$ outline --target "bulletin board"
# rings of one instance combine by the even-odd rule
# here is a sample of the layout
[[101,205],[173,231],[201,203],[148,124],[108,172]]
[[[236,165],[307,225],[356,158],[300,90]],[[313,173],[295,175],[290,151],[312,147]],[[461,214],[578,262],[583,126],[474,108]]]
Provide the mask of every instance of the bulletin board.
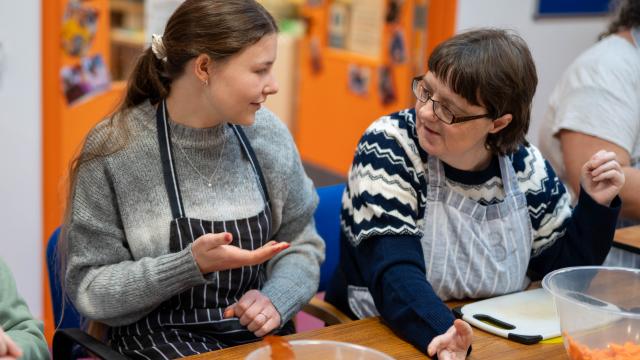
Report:
[[[110,63],[109,0],[42,0],[42,50],[43,152],[43,248],[45,248],[49,237],[57,227],[61,225],[64,205],[66,198],[66,177],[71,160],[78,150],[84,137],[95,124],[115,109],[123,94],[124,84],[111,82],[108,70]],[[46,339],[51,341],[55,327],[53,317],[46,264],[43,253],[43,309]]]
[[302,157],[305,161],[342,175],[347,174],[359,139],[368,125],[381,116],[415,105],[410,86],[412,77],[425,71],[427,55],[436,45],[454,33],[456,1],[440,0],[330,0],[312,2],[302,7],[302,14],[307,20],[308,30],[300,45],[299,58],[300,74],[299,93],[296,122],[294,135]]

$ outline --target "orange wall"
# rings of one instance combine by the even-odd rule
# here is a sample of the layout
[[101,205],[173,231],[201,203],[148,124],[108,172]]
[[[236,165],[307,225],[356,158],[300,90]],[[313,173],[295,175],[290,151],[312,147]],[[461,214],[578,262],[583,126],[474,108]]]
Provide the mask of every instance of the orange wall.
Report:
[[[70,161],[80,146],[82,140],[92,126],[115,108],[122,94],[122,85],[114,85],[112,89],[71,107],[67,103],[63,93],[60,72],[61,67],[77,63],[80,59],[67,56],[60,47],[62,18],[68,0],[42,0],[42,32],[43,120],[42,124],[43,138],[43,235],[44,250],[50,234],[61,224],[66,191],[66,175]],[[99,12],[97,31],[89,55],[101,53],[109,68],[110,52],[108,0],[85,0],[81,4],[97,8]],[[43,286],[45,333],[47,340],[51,341],[54,329],[52,308],[48,280],[48,275],[43,251]]]
[[[382,105],[378,91],[378,67],[391,63],[385,45],[389,42],[388,30],[384,32],[381,59],[373,59],[326,47],[328,2],[321,7],[304,7],[304,13],[311,21],[311,26],[300,47],[300,76],[297,123],[295,127],[295,138],[303,159],[307,161],[344,175],[348,172],[358,140],[368,125],[378,117],[401,109],[413,106],[414,100],[410,88],[411,78],[424,70],[415,70],[411,60],[402,64],[393,65],[393,75],[397,98],[396,102],[386,105]],[[427,55],[435,45],[453,34],[456,1],[448,0],[430,0],[428,4],[427,35]],[[354,94],[348,89],[348,68],[350,64],[370,67],[369,94],[365,97]],[[413,5],[415,1],[407,0],[403,4],[400,20],[408,50],[407,59],[413,59],[411,45],[415,41],[413,30]],[[311,68],[310,41],[311,37],[317,37],[321,44],[322,72],[314,73]]]

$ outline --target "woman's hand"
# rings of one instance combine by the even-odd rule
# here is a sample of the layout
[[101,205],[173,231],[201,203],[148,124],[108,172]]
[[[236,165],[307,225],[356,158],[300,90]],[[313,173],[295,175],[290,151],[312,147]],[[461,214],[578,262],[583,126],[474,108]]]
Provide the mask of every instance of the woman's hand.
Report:
[[264,295],[258,290],[251,290],[247,292],[235,303],[226,308],[224,312],[224,318],[238,317],[241,325],[246,326],[248,330],[254,333],[258,337],[264,336],[280,326],[281,320],[280,315],[268,297]]
[[0,326],[0,360],[13,360],[17,359],[22,355],[22,351],[12,339],[3,331]]
[[246,250],[229,244],[232,240],[232,234],[224,232],[215,234],[211,233],[203,235],[196,239],[192,245],[192,252],[198,266],[203,274],[223,270],[227,270],[247,266],[255,265],[263,263],[270,259],[281,251],[289,247],[289,243],[272,241],[255,250]]
[[607,151],[601,150],[594,154],[583,166],[581,172],[581,184],[585,191],[598,203],[605,206],[609,206],[611,202],[620,191],[625,182],[625,177],[621,166],[616,159],[616,153]]
[[439,360],[461,360],[465,359],[469,348],[472,342],[472,334],[473,334],[471,326],[463,320],[456,319],[453,326],[450,327],[445,334],[440,335],[434,338],[428,346],[427,350],[430,357],[432,357],[437,354]]

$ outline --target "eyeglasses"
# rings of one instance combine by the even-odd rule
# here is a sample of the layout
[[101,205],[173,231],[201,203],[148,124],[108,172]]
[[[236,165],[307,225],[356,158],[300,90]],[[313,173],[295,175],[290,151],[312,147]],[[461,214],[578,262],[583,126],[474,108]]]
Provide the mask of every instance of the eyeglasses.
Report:
[[431,93],[423,86],[423,76],[418,76],[412,79],[412,89],[414,94],[419,101],[426,104],[430,100],[431,100],[434,113],[439,120],[447,124],[451,124],[460,123],[472,120],[489,117],[490,114],[475,115],[471,116],[457,117],[447,108],[438,101],[434,100]]

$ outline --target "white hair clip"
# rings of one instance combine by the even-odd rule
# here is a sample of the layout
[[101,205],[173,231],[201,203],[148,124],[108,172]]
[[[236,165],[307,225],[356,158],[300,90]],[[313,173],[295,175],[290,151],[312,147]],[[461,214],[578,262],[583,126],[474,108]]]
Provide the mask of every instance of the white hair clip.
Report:
[[167,59],[166,50],[162,39],[162,35],[152,34],[151,48],[153,52],[157,59],[164,61],[168,60]]

